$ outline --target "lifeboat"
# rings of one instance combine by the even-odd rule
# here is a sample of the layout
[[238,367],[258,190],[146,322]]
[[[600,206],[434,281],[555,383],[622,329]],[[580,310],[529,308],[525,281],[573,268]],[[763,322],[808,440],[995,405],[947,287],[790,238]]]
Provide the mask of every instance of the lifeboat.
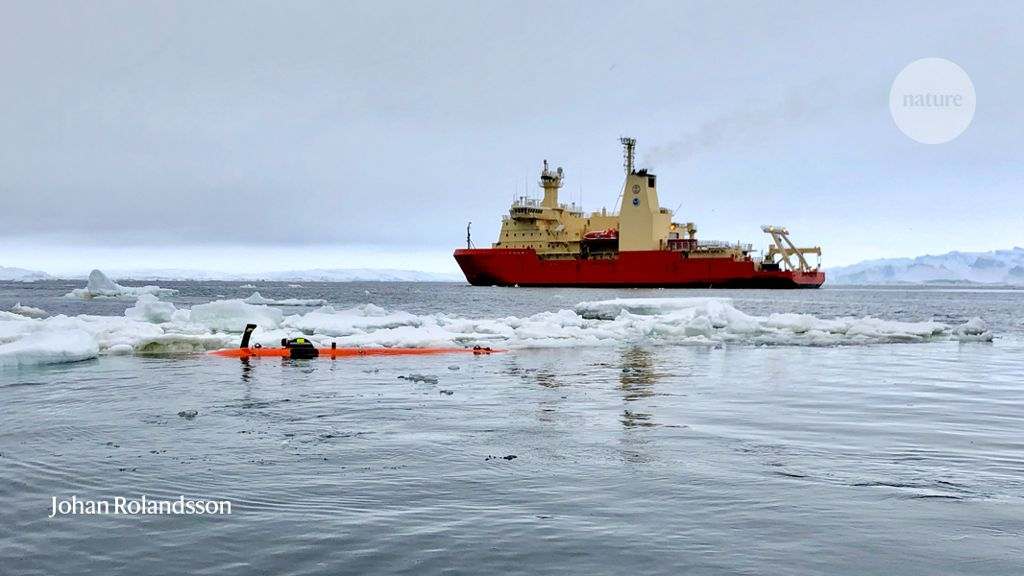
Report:
[[589,232],[583,235],[583,240],[587,241],[618,240],[618,229],[614,228],[609,228],[604,230]]

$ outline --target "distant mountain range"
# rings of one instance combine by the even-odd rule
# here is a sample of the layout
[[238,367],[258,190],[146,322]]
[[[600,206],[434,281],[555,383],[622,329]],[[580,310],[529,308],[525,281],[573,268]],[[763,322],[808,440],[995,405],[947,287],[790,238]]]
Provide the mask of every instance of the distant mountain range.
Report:
[[[869,260],[849,266],[826,269],[828,285],[909,284],[959,284],[1024,285],[1024,248],[1014,247],[1013,249],[984,252],[951,252],[944,254],[904,258]],[[171,269],[136,269],[132,270],[108,270],[107,275],[115,280],[163,281],[194,280],[308,282],[461,282],[465,279],[461,274],[392,269],[320,269],[238,274],[201,270]],[[0,281],[22,281],[26,282],[54,279],[52,275],[43,272],[18,268],[0,267]],[[86,274],[67,277],[71,279],[87,278]]]
[[1013,249],[984,252],[951,252],[939,255],[929,255],[912,258],[882,259],[867,261],[844,267],[826,269],[827,285],[904,284],[924,284],[947,283],[1005,285],[1024,285],[1024,248],[1014,247]]
[[28,282],[51,279],[51,276],[43,272],[18,268],[0,266],[0,281],[5,281]]
[[273,272],[246,273],[242,274],[194,270],[167,269],[133,270],[110,270],[107,275],[112,278],[145,281],[176,280],[266,281],[293,282],[357,282],[361,281],[382,282],[444,282],[459,281],[464,279],[461,275],[425,272],[412,270],[390,269],[336,269],[332,268]]
[[[203,270],[171,269],[143,269],[139,270],[108,270],[106,275],[115,280],[160,281],[194,280],[201,281],[269,281],[292,282],[356,282],[360,281],[391,282],[456,282],[465,280],[461,275],[394,269],[323,269],[237,274]],[[0,267],[0,281],[23,281],[28,282],[55,278],[43,272],[14,268]],[[87,274],[61,276],[68,279],[87,279]]]

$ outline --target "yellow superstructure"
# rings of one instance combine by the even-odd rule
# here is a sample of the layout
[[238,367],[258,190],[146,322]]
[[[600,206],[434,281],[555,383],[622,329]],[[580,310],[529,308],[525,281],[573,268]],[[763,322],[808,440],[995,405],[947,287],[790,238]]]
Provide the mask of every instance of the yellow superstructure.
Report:
[[691,223],[672,223],[672,211],[660,206],[657,191],[657,177],[644,170],[634,170],[632,157],[635,140],[621,139],[626,146],[626,179],[621,195],[621,204],[618,212],[610,213],[605,209],[585,215],[578,206],[558,203],[558,194],[564,179],[564,169],[551,170],[545,159],[539,182],[543,192],[543,200],[520,197],[512,205],[508,215],[504,217],[498,241],[492,245],[496,248],[531,248],[545,258],[575,258],[584,253],[584,236],[592,232],[617,231],[618,241],[614,251],[641,251],[671,249],[670,240],[684,239],[695,240],[696,230]]
[[[544,196],[539,200],[523,196],[514,201],[507,216],[503,217],[500,235],[493,248],[532,248],[542,259],[613,258],[621,252],[666,250],[684,252],[687,258],[731,258],[735,260],[751,259],[752,245],[697,241],[694,223],[672,222],[673,212],[660,206],[657,188],[657,177],[646,170],[634,168],[635,139],[622,137],[626,178],[620,194],[621,200],[618,211],[611,213],[604,209],[587,215],[576,205],[559,203],[559,189],[563,186],[564,172],[561,167],[551,171],[545,159],[539,181]],[[780,227],[763,227],[773,240],[764,264],[784,264],[787,269],[816,270],[804,258],[804,254],[820,254],[820,248],[798,248],[788,239],[788,231]]]

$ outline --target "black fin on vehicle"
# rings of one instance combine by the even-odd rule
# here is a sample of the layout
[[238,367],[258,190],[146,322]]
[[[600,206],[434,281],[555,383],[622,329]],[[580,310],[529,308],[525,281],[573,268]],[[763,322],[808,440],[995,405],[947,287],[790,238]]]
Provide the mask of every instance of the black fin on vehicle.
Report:
[[250,339],[252,332],[256,329],[257,325],[251,323],[246,325],[242,337],[240,348],[248,348]]

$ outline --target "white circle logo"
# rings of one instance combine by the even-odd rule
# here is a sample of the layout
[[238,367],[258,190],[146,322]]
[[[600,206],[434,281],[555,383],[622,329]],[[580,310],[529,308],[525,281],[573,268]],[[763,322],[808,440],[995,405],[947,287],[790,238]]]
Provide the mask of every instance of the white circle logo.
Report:
[[896,77],[891,88],[889,103],[891,115],[898,128],[911,139],[924,144],[940,144],[953,140],[965,131],[972,121],[976,106],[975,90],[971,79],[961,67],[946,59],[933,57],[916,60],[905,67]]

